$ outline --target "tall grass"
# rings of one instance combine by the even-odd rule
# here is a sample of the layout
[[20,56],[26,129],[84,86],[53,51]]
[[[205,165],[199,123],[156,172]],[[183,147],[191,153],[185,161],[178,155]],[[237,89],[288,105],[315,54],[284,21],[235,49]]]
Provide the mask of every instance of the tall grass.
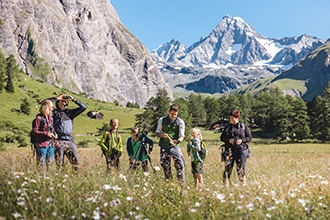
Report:
[[[223,186],[221,179],[223,168],[220,158],[218,146],[209,142],[208,147],[209,152],[205,164],[204,171],[205,187],[201,190],[195,190],[189,164],[189,159],[185,152],[185,145],[182,146],[187,165],[186,169],[186,183],[182,186],[175,181],[165,182],[162,170],[153,172],[151,170],[148,176],[144,175],[142,170],[132,173],[128,171],[128,159],[124,151],[119,172],[107,173],[105,169],[105,161],[98,146],[78,149],[82,167],[77,174],[73,172],[68,163],[62,171],[57,170],[54,163],[49,172],[45,173],[37,170],[35,160],[29,148],[12,148],[4,152],[0,152],[0,218],[13,219],[228,219],[330,219],[330,187],[329,183],[330,159],[330,148],[326,145],[252,145],[252,157],[248,160],[247,169],[248,185],[244,187],[239,185],[236,173],[232,178],[235,185],[227,188]],[[154,167],[159,167],[159,149],[157,145],[151,155]]]

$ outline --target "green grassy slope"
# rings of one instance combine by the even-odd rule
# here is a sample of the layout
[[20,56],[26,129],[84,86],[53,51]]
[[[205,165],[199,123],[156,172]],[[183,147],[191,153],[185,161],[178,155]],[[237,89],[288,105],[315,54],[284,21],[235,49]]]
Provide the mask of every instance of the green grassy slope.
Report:
[[[114,117],[118,118],[120,122],[120,128],[123,133],[127,133],[129,128],[135,125],[135,115],[142,112],[142,109],[133,109],[114,105],[116,104],[93,100],[88,98],[84,95],[74,94],[65,90],[51,86],[24,75],[19,75],[15,80],[14,84],[15,88],[15,93],[9,93],[4,90],[0,93],[0,98],[2,101],[0,107],[0,124],[11,123],[17,130],[6,127],[5,129],[0,129],[0,137],[5,137],[8,133],[19,134],[26,138],[27,143],[28,141],[28,134],[31,129],[31,123],[33,119],[38,112],[40,106],[38,101],[46,98],[55,96],[54,92],[59,94],[64,93],[69,94],[86,104],[89,108],[74,120],[74,134],[77,142],[86,140],[96,142],[96,138],[93,134],[97,133],[97,128],[102,127],[103,123],[109,123],[109,120]],[[26,97],[31,106],[31,115],[26,115],[20,112],[19,112],[23,97]],[[102,120],[91,119],[87,117],[87,112],[91,110],[99,111],[104,114],[104,119]],[[73,103],[69,103],[69,108],[73,108],[77,106]]]

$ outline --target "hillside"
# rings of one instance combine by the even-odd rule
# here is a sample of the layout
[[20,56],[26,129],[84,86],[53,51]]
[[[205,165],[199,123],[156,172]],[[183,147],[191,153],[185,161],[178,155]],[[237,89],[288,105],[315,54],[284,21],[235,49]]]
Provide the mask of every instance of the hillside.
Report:
[[[16,78],[14,83],[15,89],[15,93],[9,93],[3,90],[0,94],[0,98],[3,102],[0,106],[0,116],[1,120],[0,125],[2,129],[0,131],[0,138],[9,137],[16,135],[23,137],[27,143],[29,142],[28,134],[31,128],[31,123],[36,114],[38,113],[39,107],[38,101],[45,98],[55,96],[54,92],[59,94],[66,93],[71,95],[80,100],[88,106],[87,110],[84,112],[74,120],[74,133],[76,142],[85,141],[97,143],[97,137],[93,136],[97,133],[97,128],[102,127],[103,123],[109,123],[109,120],[113,117],[117,117],[120,121],[120,130],[124,133],[129,133],[129,128],[133,126],[135,122],[135,116],[137,113],[141,113],[142,109],[134,109],[117,106],[114,103],[97,101],[89,98],[82,94],[75,94],[46,84],[22,74]],[[18,111],[22,102],[22,98],[26,98],[31,105],[31,115],[26,115]],[[91,119],[87,116],[87,112],[91,110],[101,111],[104,115],[104,119]],[[69,108],[75,107],[75,103],[70,103]],[[6,124],[12,125],[7,127]]]
[[307,101],[311,101],[314,97],[319,95],[325,88],[330,80],[330,43],[327,43],[313,50],[309,55],[302,59],[298,62],[289,70],[282,73],[277,76],[269,77],[265,79],[259,80],[249,85],[237,89],[234,93],[244,93],[249,92],[253,94],[257,94],[265,89],[272,87],[278,87],[284,94],[288,94],[294,96],[300,96]]

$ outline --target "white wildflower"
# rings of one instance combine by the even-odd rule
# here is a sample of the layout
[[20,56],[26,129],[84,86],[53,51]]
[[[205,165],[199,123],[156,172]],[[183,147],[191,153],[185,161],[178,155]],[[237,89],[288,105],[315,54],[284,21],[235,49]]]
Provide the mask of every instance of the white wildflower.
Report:
[[325,180],[324,180],[320,182],[322,185],[329,185],[329,181]]
[[119,187],[118,186],[118,185],[114,186],[113,185],[112,189],[117,192],[118,191],[123,190]]
[[159,166],[155,166],[154,169],[156,171],[160,171],[160,167]]
[[318,205],[324,209],[327,209],[327,205],[323,203],[318,203]]
[[271,193],[272,197],[275,197],[276,195],[276,191],[272,190]]
[[101,219],[99,211],[94,210],[93,213],[92,219],[96,220],[100,220]]
[[14,212],[16,213],[12,213],[12,215],[15,219],[19,218],[22,218],[22,215],[20,213]]
[[134,199],[132,197],[128,196],[126,198],[127,201],[132,201]]
[[125,181],[126,183],[127,181],[127,179],[125,175],[121,174],[120,173],[119,178]]
[[297,197],[296,196],[296,194],[294,193],[290,193],[290,197],[293,198]]
[[201,203],[199,202],[195,202],[195,207],[200,207],[201,205]]
[[46,198],[46,201],[47,203],[52,202],[52,198]]
[[272,217],[271,214],[267,213],[266,216],[267,218],[271,218]]
[[275,203],[275,204],[279,205],[277,204],[283,204],[285,202],[282,200],[276,200]]
[[136,215],[135,218],[136,219],[142,219],[143,218],[143,214],[138,214],[140,215]]
[[317,177],[314,175],[311,175],[307,176],[307,178],[310,178],[313,179]]
[[218,199],[223,203],[225,202],[225,195],[223,194],[217,194],[216,197]]
[[269,211],[276,209],[276,207],[274,206],[270,206],[270,207],[266,209]]
[[17,204],[19,206],[24,206],[25,205],[25,201],[18,201]]
[[250,203],[251,204],[247,204],[246,207],[247,208],[251,211],[254,210],[254,204]]
[[110,185],[106,184],[103,186],[104,191],[105,190],[108,190],[112,187]]
[[197,209],[192,208],[190,211],[190,212],[195,213],[197,212]]
[[301,203],[301,204],[304,208],[306,206],[307,200],[302,199],[298,199],[298,202]]

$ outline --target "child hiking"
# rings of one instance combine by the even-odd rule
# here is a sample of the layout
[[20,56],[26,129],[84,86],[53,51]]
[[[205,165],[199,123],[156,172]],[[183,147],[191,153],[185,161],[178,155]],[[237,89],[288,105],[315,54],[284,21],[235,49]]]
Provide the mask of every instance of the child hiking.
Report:
[[122,154],[122,140],[120,135],[118,132],[119,120],[115,118],[110,119],[110,130],[104,132],[100,141],[99,144],[105,157],[107,166],[107,170],[110,171],[116,169],[118,170],[119,166],[120,158]]
[[203,182],[203,175],[202,177],[203,171],[203,161],[202,157],[199,153],[201,149],[202,135],[200,129],[196,128],[192,128],[190,132],[191,138],[189,142],[187,144],[187,153],[191,158],[191,171],[193,175],[196,189],[202,188],[204,183]]
[[153,149],[153,142],[147,135],[147,133],[145,129],[142,133],[143,134],[139,134],[139,127],[135,127],[131,129],[131,136],[127,138],[126,148],[129,158],[129,165],[130,169],[135,170],[141,165],[142,165],[143,173],[148,174],[148,165],[149,155]]

